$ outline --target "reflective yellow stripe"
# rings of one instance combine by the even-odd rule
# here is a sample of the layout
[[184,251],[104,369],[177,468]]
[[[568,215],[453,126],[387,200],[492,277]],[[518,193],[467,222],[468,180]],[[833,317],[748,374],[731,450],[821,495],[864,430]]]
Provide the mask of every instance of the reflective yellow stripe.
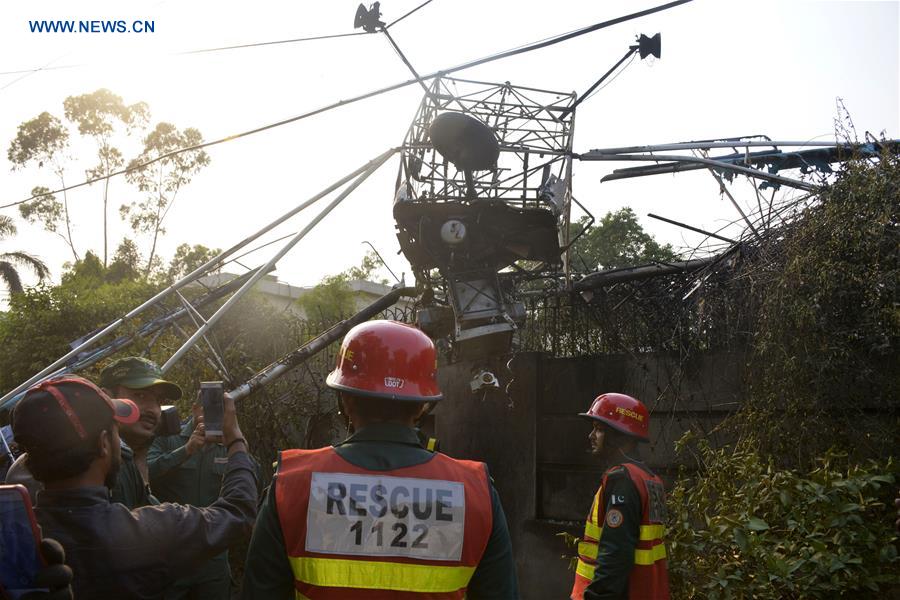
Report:
[[589,580],[593,580],[594,575],[595,571],[595,566],[587,563],[581,560],[578,560],[576,570],[576,574]]
[[599,524],[600,520],[599,517],[599,509],[602,497],[602,486],[595,495],[593,502],[591,511],[591,515],[589,521],[595,524]]
[[641,525],[640,528],[639,537],[640,541],[652,541],[658,539],[663,539],[665,531],[665,526],[661,524],[657,524],[655,525]]
[[634,563],[638,565],[648,566],[653,564],[659,560],[666,558],[666,554],[665,545],[661,543],[648,550],[636,549]]
[[427,445],[427,450],[433,452],[435,451],[435,448],[437,441],[435,438],[428,438]]
[[[657,561],[667,556],[664,543],[661,543],[654,546],[650,549],[635,549],[635,556],[634,560],[635,564],[644,565],[651,565]],[[584,558],[596,560],[599,547],[598,543],[583,540],[578,543],[578,555]]]
[[457,567],[356,560],[304,557],[289,557],[295,579],[308,584],[323,587],[343,587],[418,592],[443,593],[456,591],[466,587],[474,572],[474,567],[457,566]]
[[585,528],[585,536],[596,540],[600,540],[599,539],[602,533],[602,528],[592,523],[587,522]]
[[598,552],[598,544],[595,542],[581,541],[578,545],[578,554],[583,557],[591,559],[596,559]]

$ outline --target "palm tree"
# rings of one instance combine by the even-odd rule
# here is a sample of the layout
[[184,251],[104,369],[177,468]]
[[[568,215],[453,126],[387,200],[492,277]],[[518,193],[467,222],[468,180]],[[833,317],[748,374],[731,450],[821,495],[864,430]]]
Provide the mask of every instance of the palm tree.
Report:
[[[49,277],[49,270],[45,263],[38,258],[22,251],[0,253],[0,279],[12,293],[22,292],[23,288],[18,270],[19,267],[29,267],[38,277],[40,281]],[[17,230],[12,218],[5,215],[0,215],[0,240],[16,235]]]

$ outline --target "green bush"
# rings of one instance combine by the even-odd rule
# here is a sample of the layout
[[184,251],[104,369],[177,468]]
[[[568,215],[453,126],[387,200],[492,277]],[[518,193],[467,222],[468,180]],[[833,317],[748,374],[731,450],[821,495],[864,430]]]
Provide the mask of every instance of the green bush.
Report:
[[734,447],[714,450],[703,440],[694,441],[690,433],[678,443],[680,451],[692,451],[699,470],[692,476],[683,471],[669,497],[670,517],[668,543],[670,579],[674,598],[728,599],[733,598],[897,598],[900,573],[893,504],[900,467],[891,458],[862,465],[849,464],[845,455],[828,452],[815,468],[803,473],[775,467],[772,461],[761,459],[753,440],[746,439]]
[[795,219],[769,233],[743,277],[752,284],[755,315],[749,368],[750,398],[738,422],[760,442],[762,447],[783,465],[803,468],[833,445],[843,448],[857,460],[887,455],[896,446],[898,426],[896,415],[900,406],[900,379],[897,368],[897,350],[900,340],[900,156],[886,155],[878,162],[855,160],[847,162],[836,181],[819,195],[818,199]]

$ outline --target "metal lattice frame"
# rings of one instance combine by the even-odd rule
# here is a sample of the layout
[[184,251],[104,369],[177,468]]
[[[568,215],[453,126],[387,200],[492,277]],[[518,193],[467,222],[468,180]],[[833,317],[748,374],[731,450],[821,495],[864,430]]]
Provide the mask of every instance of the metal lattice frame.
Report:
[[496,170],[478,171],[473,174],[478,198],[501,200],[522,208],[540,206],[539,188],[549,174],[566,182],[567,192],[571,187],[571,147],[574,130],[574,111],[569,110],[576,95],[525,87],[450,78],[435,78],[428,94],[424,97],[406,136],[397,187],[405,183],[414,200],[442,201],[466,199],[466,184],[464,174],[438,154],[431,145],[428,129],[435,116],[445,111],[460,112],[471,116],[493,128],[501,149]]

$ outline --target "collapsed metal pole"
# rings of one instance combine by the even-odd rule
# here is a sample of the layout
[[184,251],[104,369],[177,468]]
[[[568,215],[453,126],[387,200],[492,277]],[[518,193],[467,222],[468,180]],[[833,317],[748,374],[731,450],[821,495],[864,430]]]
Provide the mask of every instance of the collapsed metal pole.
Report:
[[264,387],[323,350],[342,337],[353,327],[369,319],[393,305],[403,296],[414,297],[416,293],[415,287],[401,287],[393,290],[384,296],[370,304],[351,317],[336,324],[307,343],[266,367],[244,383],[229,392],[230,396],[236,400],[243,399],[255,391]]
[[160,368],[163,373],[167,372],[208,330],[212,328],[225,313],[262,278],[265,273],[269,270],[341,202],[360,185],[398,150],[390,149],[369,163],[361,174],[299,232],[277,253],[263,266],[256,270],[251,278],[222,305]]
[[[297,214],[320,199],[344,185],[370,168],[370,161],[301,204],[289,211],[248,237],[222,252],[124,315],[94,334],[67,353],[0,398],[0,406],[4,405],[7,401],[55,372],[96,342],[115,330],[125,322],[135,317],[154,305],[174,291],[190,283],[220,264],[229,256]],[[389,150],[392,154],[396,149]]]
[[619,268],[596,272],[588,275],[574,284],[573,289],[577,292],[586,291],[613,284],[649,278],[669,274],[694,271],[701,269],[713,263],[719,259],[720,255],[686,261],[653,264],[640,266]]
[[718,183],[720,187],[720,191],[726,195],[732,204],[749,228],[758,241],[760,239],[760,235],[734,197],[728,189],[723,179],[713,168],[709,168],[708,171]]
[[658,162],[667,161],[679,163],[691,163],[733,172],[760,179],[812,192],[818,190],[816,186],[797,180],[768,173],[758,170],[716,160],[676,155],[658,155],[648,156],[629,154],[608,154],[592,151],[576,156],[581,161],[629,161]]
[[693,231],[707,236],[716,239],[732,244],[739,243],[735,240],[724,237],[715,233],[704,230],[684,223],[660,216],[653,213],[648,213],[647,216],[656,219]]
[[721,148],[750,147],[830,147],[841,146],[851,149],[858,145],[848,144],[837,144],[833,142],[795,141],[744,141],[737,140],[731,141],[688,142],[614,148],[592,149],[589,153],[608,155],[658,152],[676,150],[693,150]]

